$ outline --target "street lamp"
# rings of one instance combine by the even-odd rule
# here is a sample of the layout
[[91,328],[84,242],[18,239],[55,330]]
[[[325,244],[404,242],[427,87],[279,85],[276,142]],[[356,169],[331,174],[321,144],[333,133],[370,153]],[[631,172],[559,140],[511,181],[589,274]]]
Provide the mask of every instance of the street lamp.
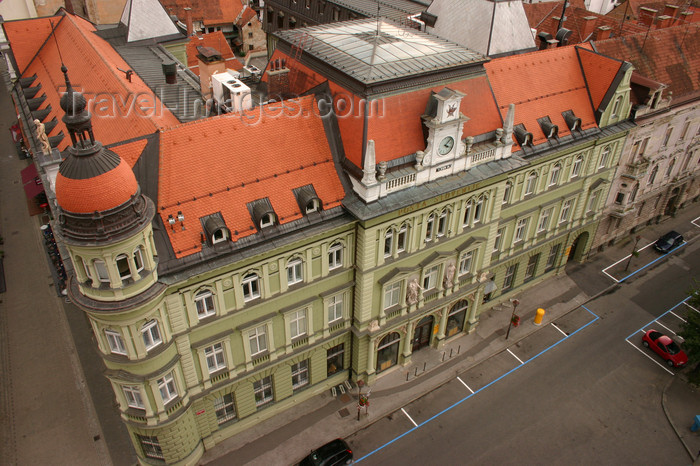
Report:
[[517,299],[511,299],[511,301],[513,305],[513,309],[509,323],[509,325],[506,336],[506,340],[508,339],[509,335],[511,329],[517,306],[519,305],[519,300]]

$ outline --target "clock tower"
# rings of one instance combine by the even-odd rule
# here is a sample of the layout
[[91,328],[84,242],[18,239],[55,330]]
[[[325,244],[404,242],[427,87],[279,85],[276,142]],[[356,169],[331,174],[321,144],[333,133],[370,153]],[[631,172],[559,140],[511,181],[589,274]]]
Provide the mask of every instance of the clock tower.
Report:
[[427,181],[449,175],[463,170],[466,164],[465,153],[465,145],[462,141],[463,127],[468,118],[460,112],[460,105],[465,94],[448,88],[444,88],[439,92],[431,95],[427,106],[426,113],[421,117],[427,130],[427,142],[426,149],[417,155],[417,167],[420,172],[419,177]]

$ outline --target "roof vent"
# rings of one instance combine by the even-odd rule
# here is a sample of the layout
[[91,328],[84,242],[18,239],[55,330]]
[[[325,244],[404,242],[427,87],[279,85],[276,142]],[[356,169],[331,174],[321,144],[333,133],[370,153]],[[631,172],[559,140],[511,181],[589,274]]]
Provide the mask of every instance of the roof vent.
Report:
[[558,30],[556,34],[555,39],[559,44],[558,46],[564,46],[568,44],[569,39],[572,35],[572,31],[566,28],[562,28]]
[[173,61],[162,62],[162,68],[164,76],[165,74],[165,79],[167,84],[175,84],[177,81],[177,64]]

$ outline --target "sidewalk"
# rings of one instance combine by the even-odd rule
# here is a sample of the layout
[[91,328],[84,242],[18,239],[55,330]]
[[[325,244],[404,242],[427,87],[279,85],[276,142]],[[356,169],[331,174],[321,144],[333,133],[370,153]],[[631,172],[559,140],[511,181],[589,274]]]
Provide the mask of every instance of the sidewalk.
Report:
[[[498,305],[480,315],[480,321],[474,332],[451,340],[440,350],[425,348],[414,354],[410,365],[394,368],[378,379],[371,389],[371,406],[369,416],[362,415],[359,422],[356,417],[357,387],[352,388],[351,393],[333,398],[329,390],[301,404],[296,409],[285,412],[219,444],[203,456],[200,464],[223,465],[229,463],[229,454],[234,452],[237,463],[255,465],[288,464],[308,453],[310,439],[314,439],[313,445],[320,445],[336,437],[346,437],[393,412],[454,378],[455,374],[466,370],[496,354],[602,293],[610,291],[618,285],[601,273],[601,269],[627,255],[631,249],[631,241],[624,241],[595,255],[586,264],[572,264],[567,267],[567,272],[544,281],[515,296],[520,302],[516,312],[521,316],[521,326],[511,329],[509,340],[504,339],[513,308],[509,303]],[[700,433],[693,433],[689,430],[694,414],[700,414],[700,398],[696,390],[679,376],[672,377],[663,395],[664,408],[671,424],[692,455],[696,455],[700,446]],[[698,215],[692,206],[675,218],[646,228],[638,233],[649,243],[668,230],[675,228],[683,232],[686,240],[691,240],[700,234],[689,222]],[[542,325],[537,327],[533,322],[536,310],[539,306],[547,310]],[[666,262],[662,259],[657,266]]]

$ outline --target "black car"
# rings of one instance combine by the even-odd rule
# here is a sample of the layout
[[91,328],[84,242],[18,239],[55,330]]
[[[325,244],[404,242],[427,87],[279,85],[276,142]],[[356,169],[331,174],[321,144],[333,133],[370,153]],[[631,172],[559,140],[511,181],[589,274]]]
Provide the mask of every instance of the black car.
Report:
[[342,439],[336,439],[328,443],[313,451],[299,463],[299,466],[327,466],[353,464],[353,454],[347,443]]
[[658,239],[654,244],[654,248],[659,252],[666,253],[682,244],[684,240],[681,234],[675,231],[670,231]]

